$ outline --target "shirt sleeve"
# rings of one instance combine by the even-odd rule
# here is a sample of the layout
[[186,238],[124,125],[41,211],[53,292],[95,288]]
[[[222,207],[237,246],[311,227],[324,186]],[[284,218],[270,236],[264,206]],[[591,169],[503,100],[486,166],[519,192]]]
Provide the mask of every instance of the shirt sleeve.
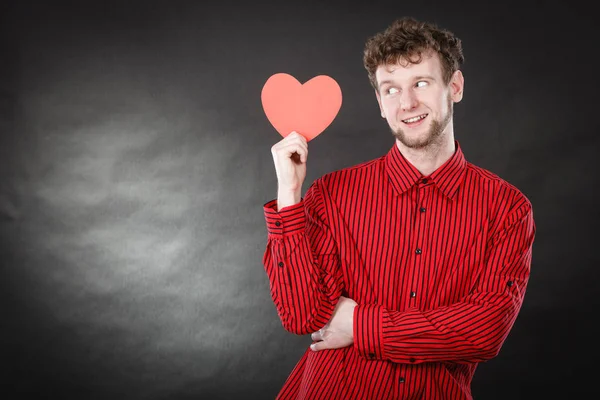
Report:
[[356,305],[354,312],[354,347],[363,356],[372,359],[384,359],[399,363],[417,363],[447,361],[468,363],[486,361],[497,355],[516,319],[522,304],[530,274],[532,249],[535,233],[535,226],[530,202],[523,197],[523,201],[508,212],[502,226],[487,243],[482,274],[472,290],[460,302],[426,311],[413,308],[401,312],[390,310],[378,305]]
[[277,199],[272,200],[263,205],[267,228],[267,243],[263,258],[263,264],[270,283],[270,293],[283,326],[286,330],[299,335],[309,334],[322,328],[330,319],[344,287],[337,245],[333,237],[327,216],[320,180],[315,180],[299,203],[277,210]]

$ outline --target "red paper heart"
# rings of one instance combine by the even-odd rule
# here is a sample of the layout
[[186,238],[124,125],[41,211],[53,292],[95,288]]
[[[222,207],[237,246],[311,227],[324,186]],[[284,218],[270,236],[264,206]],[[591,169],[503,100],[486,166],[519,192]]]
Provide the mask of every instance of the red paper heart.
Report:
[[342,100],[342,95],[340,87],[334,79],[325,75],[319,75],[302,84],[291,75],[284,73],[278,73],[273,75],[267,80],[262,89],[261,98],[264,111],[268,119],[275,129],[284,137],[294,131],[301,134],[309,141],[324,131],[333,121],[341,108]]

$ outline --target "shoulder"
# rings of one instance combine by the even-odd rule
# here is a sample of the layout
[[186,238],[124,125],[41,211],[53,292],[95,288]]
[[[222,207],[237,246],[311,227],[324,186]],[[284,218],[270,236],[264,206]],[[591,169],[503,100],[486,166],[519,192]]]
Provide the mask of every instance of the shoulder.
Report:
[[466,168],[466,179],[476,184],[488,199],[489,205],[492,210],[496,210],[498,217],[505,216],[516,213],[522,216],[532,211],[532,204],[528,197],[518,188],[513,184],[496,174],[488,170],[467,161]]
[[385,160],[385,155],[377,158],[366,161],[347,167],[338,169],[327,173],[314,180],[307,190],[305,197],[309,199],[316,198],[315,201],[322,201],[324,196],[329,197],[335,193],[340,193],[340,190],[347,190],[353,186],[357,181],[362,180],[366,177],[383,169]]
[[385,160],[385,155],[377,158],[366,161],[347,167],[332,171],[322,176],[316,180],[324,189],[332,189],[339,185],[346,185],[352,181],[365,176],[366,174],[370,174],[383,168]]

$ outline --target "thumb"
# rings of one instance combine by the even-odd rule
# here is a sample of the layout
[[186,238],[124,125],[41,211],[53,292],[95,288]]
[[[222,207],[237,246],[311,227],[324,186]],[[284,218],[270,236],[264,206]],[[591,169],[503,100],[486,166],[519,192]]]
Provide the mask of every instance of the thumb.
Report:
[[311,350],[316,351],[314,352],[318,351],[323,350],[328,348],[325,341],[320,341],[310,345]]

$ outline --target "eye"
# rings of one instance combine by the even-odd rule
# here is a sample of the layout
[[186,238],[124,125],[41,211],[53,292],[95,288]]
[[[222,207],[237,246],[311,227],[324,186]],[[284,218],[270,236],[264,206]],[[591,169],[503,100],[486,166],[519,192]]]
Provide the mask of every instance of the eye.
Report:
[[426,81],[418,81],[416,84],[417,87],[423,87],[428,85],[428,82]]
[[394,94],[398,92],[398,90],[396,88],[392,87],[393,88],[388,88],[386,91],[386,93],[390,94]]

